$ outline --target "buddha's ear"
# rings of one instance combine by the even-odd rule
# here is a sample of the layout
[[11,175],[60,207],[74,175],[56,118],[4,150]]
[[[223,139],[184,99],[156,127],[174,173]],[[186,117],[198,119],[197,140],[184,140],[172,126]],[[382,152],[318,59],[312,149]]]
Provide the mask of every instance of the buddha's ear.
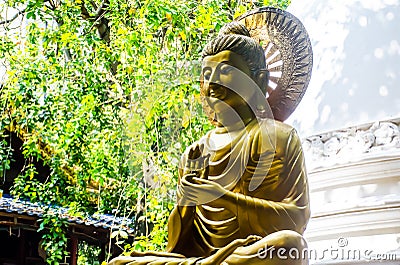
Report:
[[269,71],[266,69],[260,69],[254,73],[254,80],[264,93],[266,91],[268,85],[269,75]]

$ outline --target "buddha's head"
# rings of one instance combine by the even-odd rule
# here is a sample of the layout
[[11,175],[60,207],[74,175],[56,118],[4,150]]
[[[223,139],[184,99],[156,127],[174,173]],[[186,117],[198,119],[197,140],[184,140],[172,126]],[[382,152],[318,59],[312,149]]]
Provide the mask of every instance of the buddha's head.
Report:
[[203,57],[201,83],[201,91],[208,105],[213,111],[218,112],[222,111],[228,107],[233,109],[240,115],[244,107],[254,111],[262,104],[266,103],[265,97],[269,74],[266,68],[264,53],[263,49],[255,40],[251,38],[249,32],[242,24],[235,22],[231,22],[223,27],[216,38],[210,41],[205,47],[202,55]]

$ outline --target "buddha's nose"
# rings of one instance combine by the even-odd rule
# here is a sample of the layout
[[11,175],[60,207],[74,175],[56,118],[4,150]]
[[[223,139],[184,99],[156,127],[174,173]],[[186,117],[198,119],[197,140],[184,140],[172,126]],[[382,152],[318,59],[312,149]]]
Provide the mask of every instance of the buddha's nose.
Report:
[[211,75],[210,78],[210,83],[211,85],[215,84],[219,84],[220,82],[220,75],[218,70],[214,70]]
[[205,88],[206,96],[211,96],[213,93],[215,89],[220,83],[219,75],[217,71],[213,71],[213,72],[209,78],[205,83]]
[[209,97],[212,95],[213,91],[213,84],[210,82],[208,82],[206,88],[206,96]]

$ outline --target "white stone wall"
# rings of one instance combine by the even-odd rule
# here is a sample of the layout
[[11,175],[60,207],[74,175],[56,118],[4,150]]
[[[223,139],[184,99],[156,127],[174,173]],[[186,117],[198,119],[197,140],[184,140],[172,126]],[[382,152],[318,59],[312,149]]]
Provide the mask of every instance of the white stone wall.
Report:
[[[310,260],[310,264],[377,264],[381,262],[388,264],[399,264],[400,258],[400,119],[391,119],[332,131],[307,137],[303,141],[303,148],[305,153],[310,191],[310,197],[312,217],[306,231],[305,236],[309,243],[309,248],[312,252]],[[349,250],[352,255],[348,256]]]

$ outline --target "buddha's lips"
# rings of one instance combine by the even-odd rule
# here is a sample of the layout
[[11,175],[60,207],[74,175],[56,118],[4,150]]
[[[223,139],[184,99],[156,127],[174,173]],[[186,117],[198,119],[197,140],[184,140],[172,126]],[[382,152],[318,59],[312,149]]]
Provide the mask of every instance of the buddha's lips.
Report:
[[221,93],[210,92],[210,95],[209,96],[213,98],[218,98],[222,97]]
[[222,86],[213,86],[208,89],[208,93],[205,95],[212,98],[222,99],[225,98],[226,94],[226,88]]

